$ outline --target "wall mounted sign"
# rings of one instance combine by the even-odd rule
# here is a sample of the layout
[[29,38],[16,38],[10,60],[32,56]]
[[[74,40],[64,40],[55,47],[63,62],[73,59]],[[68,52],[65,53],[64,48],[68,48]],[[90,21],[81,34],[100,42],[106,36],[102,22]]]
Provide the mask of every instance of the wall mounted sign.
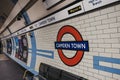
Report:
[[15,57],[18,58],[19,58],[19,41],[18,37],[14,37],[16,46]]
[[81,10],[81,6],[80,5],[76,7],[69,10],[68,11],[69,15],[70,14],[77,12]]
[[7,53],[10,54],[12,53],[12,43],[11,39],[7,39],[6,41],[7,45]]
[[[65,26],[63,26],[59,31],[57,37],[57,42],[55,42],[55,47],[57,50],[60,58],[63,62],[64,63],[69,66],[74,66],[78,64],[82,59],[84,54],[84,51],[89,51],[88,41],[83,41],[83,39],[81,35],[78,30],[71,26],[67,25]],[[71,58],[69,58],[65,56],[62,50],[75,50],[76,52],[75,56]],[[77,41],[61,41],[64,35],[65,35],[68,34],[72,35],[75,39]]]
[[22,35],[21,37],[22,45],[23,43],[22,48],[23,49],[22,56],[22,60],[27,63],[28,53],[28,44],[26,35]]
[[94,10],[92,9],[98,8],[105,5],[118,1],[120,0],[83,0],[83,4],[84,4],[85,11]]
[[88,51],[88,41],[76,41],[78,42],[74,41],[63,41],[61,42],[55,42],[56,48],[57,49],[71,50],[81,50]]
[[24,33],[24,35],[16,37],[15,36],[16,46],[16,52],[15,57],[21,60],[26,63],[27,62],[28,52],[28,44],[26,35]]

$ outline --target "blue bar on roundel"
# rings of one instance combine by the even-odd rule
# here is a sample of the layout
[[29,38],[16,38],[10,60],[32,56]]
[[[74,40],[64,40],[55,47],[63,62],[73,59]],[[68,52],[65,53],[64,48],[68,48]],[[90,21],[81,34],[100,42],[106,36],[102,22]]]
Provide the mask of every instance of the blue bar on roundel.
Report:
[[59,42],[55,42],[55,49],[59,49],[70,50],[78,50],[85,51],[89,51],[89,48],[88,41],[63,41]]

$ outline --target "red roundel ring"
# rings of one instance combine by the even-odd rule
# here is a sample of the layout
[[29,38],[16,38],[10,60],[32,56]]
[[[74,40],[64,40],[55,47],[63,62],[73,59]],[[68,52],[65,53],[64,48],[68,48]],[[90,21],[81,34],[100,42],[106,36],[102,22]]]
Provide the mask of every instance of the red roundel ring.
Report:
[[[81,50],[76,51],[76,53],[74,57],[70,58],[66,57],[63,52],[62,49],[57,49],[60,59],[64,62],[63,63],[69,66],[75,66],[76,65],[81,61],[84,54],[84,51],[79,51]],[[59,31],[57,37],[57,42],[61,42],[63,35],[67,34],[71,34],[75,39],[77,41],[83,41],[82,37],[78,30],[71,26],[67,25],[65,26],[63,26]]]

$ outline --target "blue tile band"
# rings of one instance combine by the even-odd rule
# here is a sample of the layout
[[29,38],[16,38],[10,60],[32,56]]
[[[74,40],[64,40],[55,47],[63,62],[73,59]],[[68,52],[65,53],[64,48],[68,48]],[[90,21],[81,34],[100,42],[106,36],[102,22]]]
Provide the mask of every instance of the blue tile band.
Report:
[[34,69],[35,69],[36,59],[36,41],[35,37],[34,32],[32,32],[30,33],[34,36],[31,37],[32,51],[32,54],[30,67]]
[[111,63],[118,64],[120,64],[120,59],[114,58],[102,57],[98,56],[94,56],[93,59],[93,65],[94,69],[100,70],[112,73],[119,74],[120,74],[120,69],[113,68],[111,67],[103,66],[99,65],[99,61]]
[[[38,50],[37,48],[37,55],[42,56],[48,58],[54,59],[54,52],[49,50]],[[43,54],[46,53],[48,54]]]
[[[36,40],[35,35],[33,31],[30,32],[32,36],[31,36],[30,40],[31,39],[32,50],[32,54],[30,67],[33,69],[35,69],[36,59]],[[26,11],[24,11],[23,14],[23,16],[25,20],[27,25],[31,23],[30,19]]]

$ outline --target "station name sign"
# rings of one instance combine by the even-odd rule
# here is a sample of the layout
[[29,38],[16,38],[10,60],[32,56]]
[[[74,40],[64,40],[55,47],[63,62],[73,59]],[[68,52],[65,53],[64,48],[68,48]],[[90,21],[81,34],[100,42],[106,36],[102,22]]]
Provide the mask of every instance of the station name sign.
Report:
[[74,41],[64,41],[60,42],[55,42],[55,49],[59,49],[68,50],[78,50],[89,51],[88,42],[89,41],[76,41],[78,42]]

